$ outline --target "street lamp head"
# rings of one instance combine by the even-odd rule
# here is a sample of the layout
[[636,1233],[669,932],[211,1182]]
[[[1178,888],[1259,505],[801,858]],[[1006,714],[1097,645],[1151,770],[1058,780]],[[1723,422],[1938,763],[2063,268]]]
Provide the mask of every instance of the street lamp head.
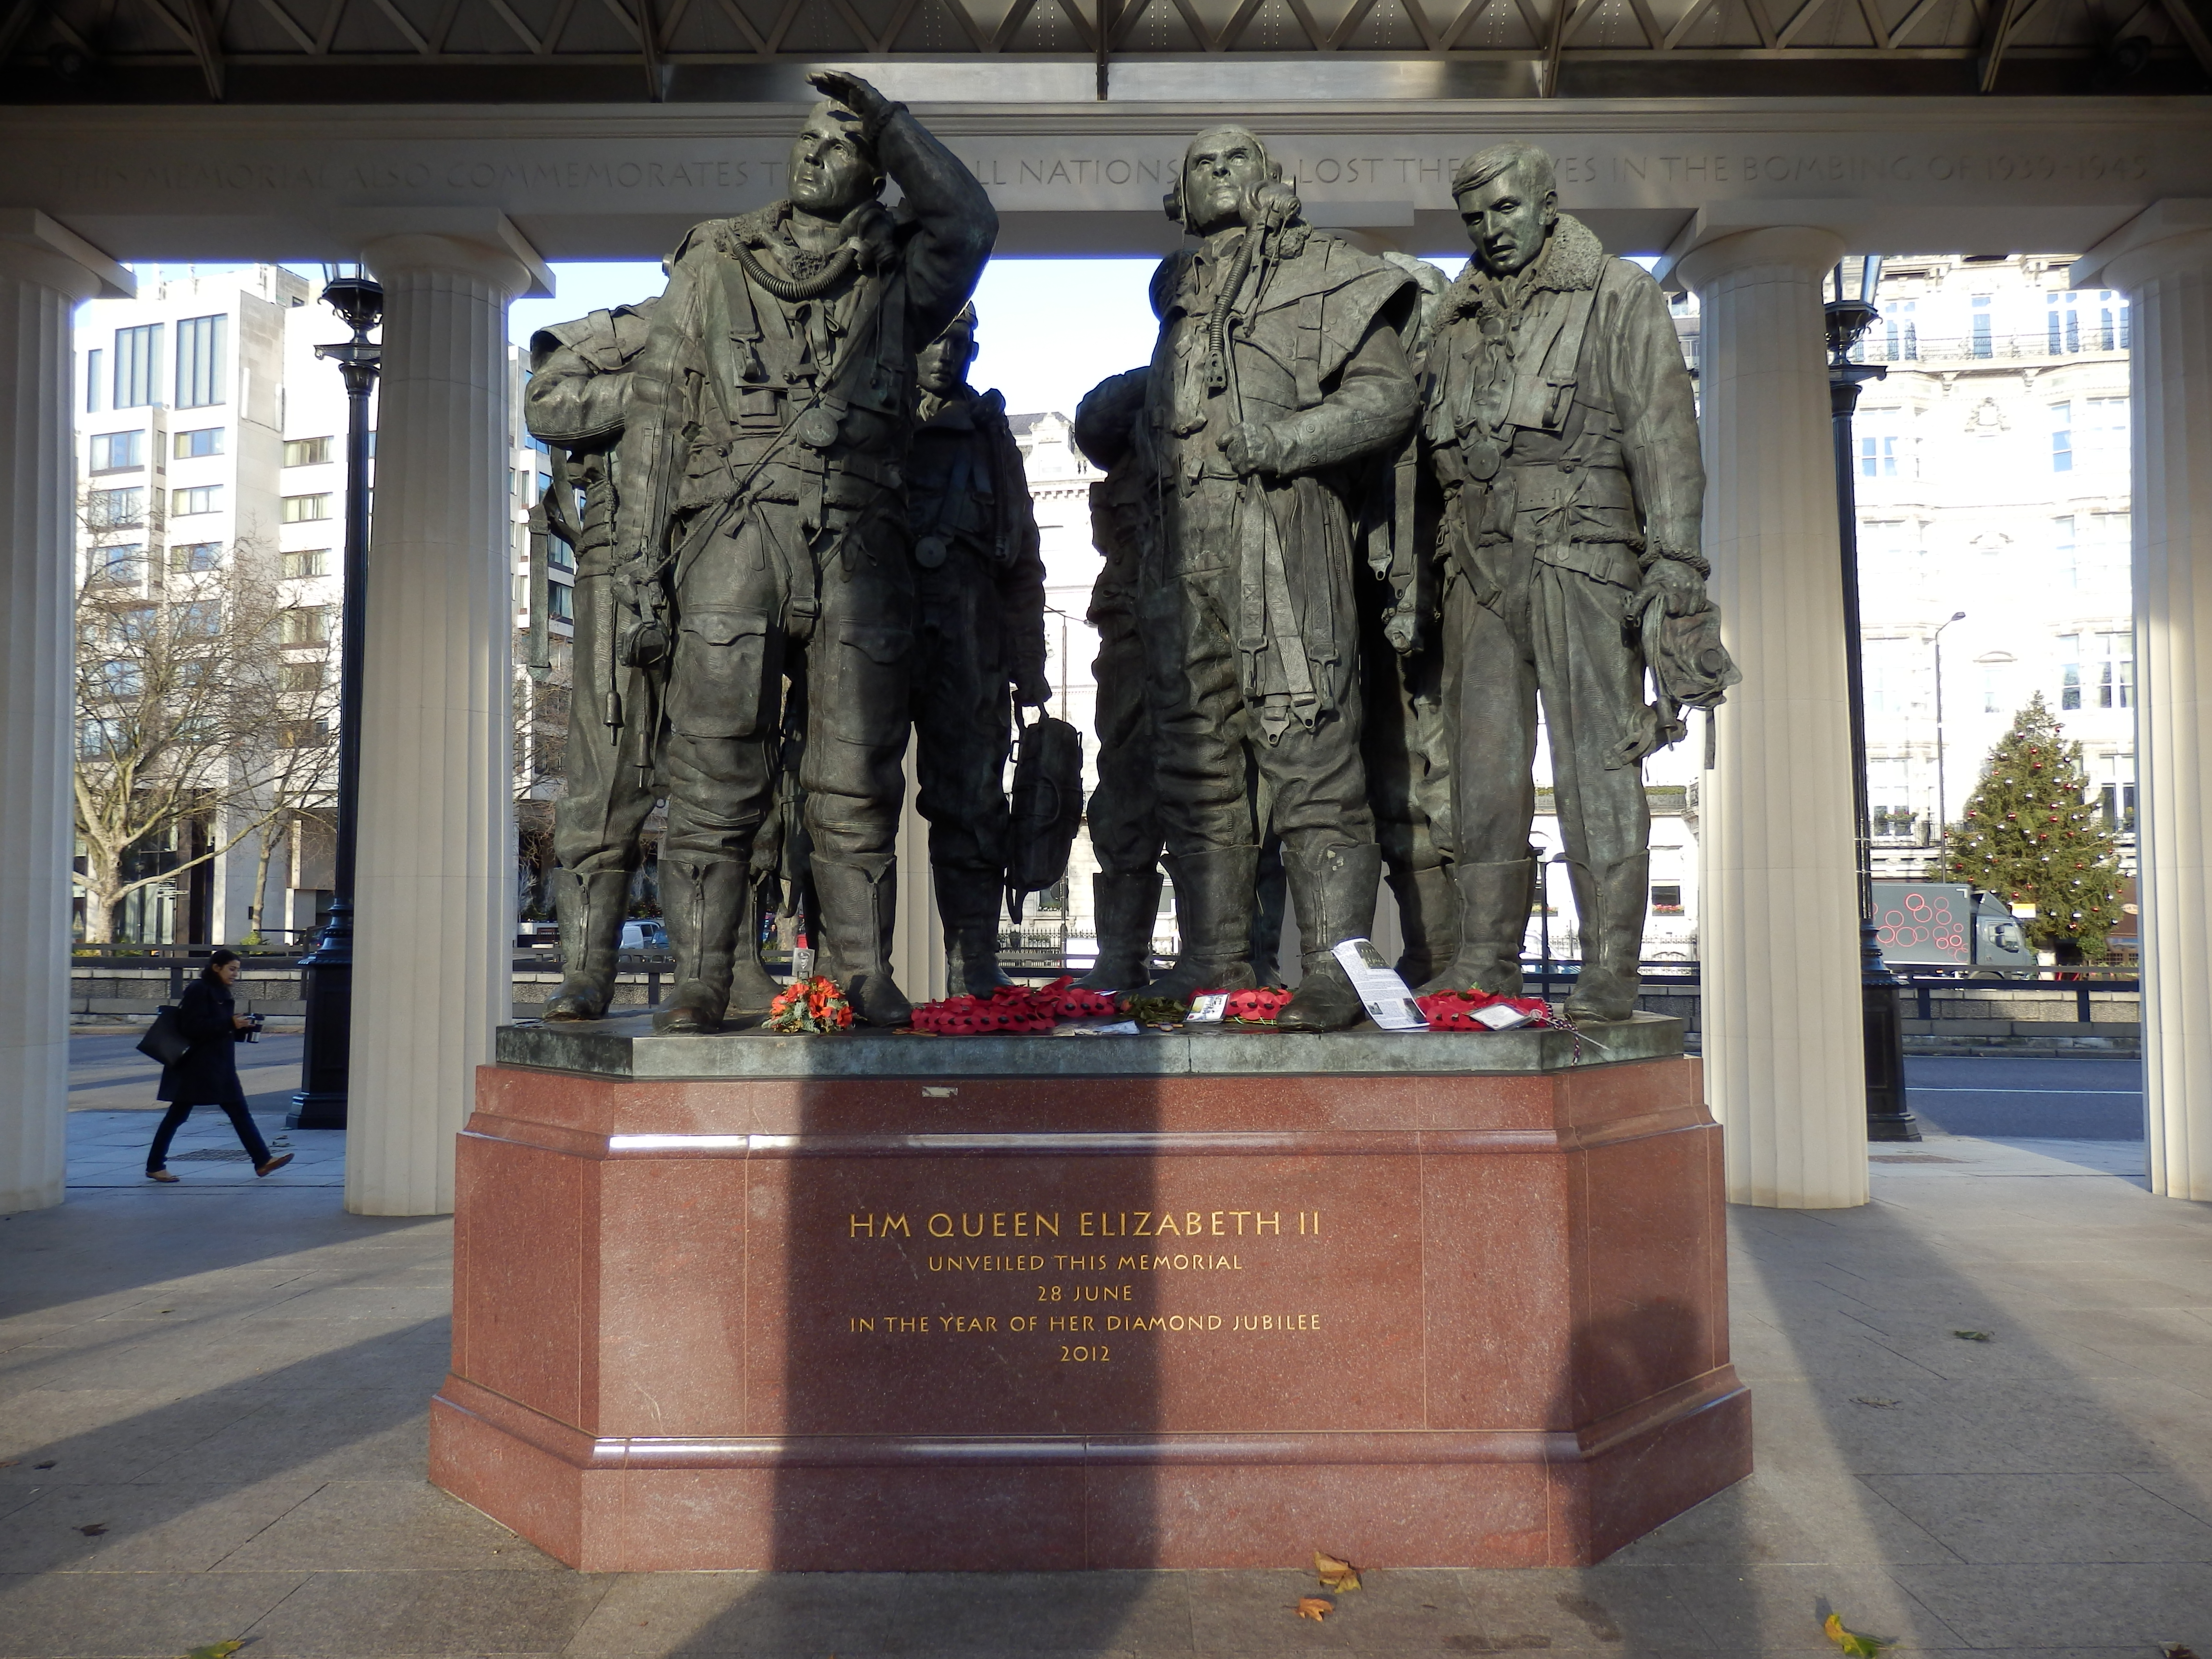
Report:
[[362,338],[381,320],[384,292],[379,281],[363,273],[335,276],[326,284],[322,298],[354,331],[356,339]]
[[1828,285],[1830,295],[1823,307],[1827,341],[1832,363],[1843,364],[1879,316],[1875,305],[1881,262],[1881,256],[1868,255],[1838,262],[1831,272]]
[[1958,611],[1954,613],[1950,620],[1954,622],[1965,619],[1967,614],[1962,611]]

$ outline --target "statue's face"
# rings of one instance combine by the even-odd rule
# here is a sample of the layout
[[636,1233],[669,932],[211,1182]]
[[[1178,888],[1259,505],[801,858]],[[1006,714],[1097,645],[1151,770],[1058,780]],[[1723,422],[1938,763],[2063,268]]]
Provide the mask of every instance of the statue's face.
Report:
[[1240,127],[1221,127],[1201,132],[1192,143],[1185,159],[1182,185],[1186,224],[1202,236],[1240,223],[1245,203],[1268,176],[1264,149],[1255,137]]
[[874,161],[861,145],[860,118],[841,106],[824,101],[815,106],[792,145],[788,163],[788,197],[797,207],[820,216],[840,218],[874,196],[880,185]]
[[973,330],[964,321],[957,323],[918,354],[916,368],[918,382],[924,391],[942,396],[958,389],[975,356],[975,345]]
[[1524,269],[1539,255],[1557,218],[1556,191],[1532,191],[1522,168],[1514,167],[1460,195],[1456,201],[1474,251],[1486,270],[1497,276],[1513,276]]

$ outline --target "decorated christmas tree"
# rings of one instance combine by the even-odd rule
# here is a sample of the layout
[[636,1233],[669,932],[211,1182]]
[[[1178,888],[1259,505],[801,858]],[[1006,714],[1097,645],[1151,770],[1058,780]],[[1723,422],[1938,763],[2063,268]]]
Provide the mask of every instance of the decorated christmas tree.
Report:
[[2105,959],[2107,935],[2119,924],[2123,877],[2114,839],[2086,798],[2088,788],[2081,743],[2065,740],[2057,720],[2038,693],[1992,751],[1960,823],[1952,828],[1938,878],[1971,883],[2018,908],[2034,907],[2023,928],[2032,945],[2057,952],[2061,961]]

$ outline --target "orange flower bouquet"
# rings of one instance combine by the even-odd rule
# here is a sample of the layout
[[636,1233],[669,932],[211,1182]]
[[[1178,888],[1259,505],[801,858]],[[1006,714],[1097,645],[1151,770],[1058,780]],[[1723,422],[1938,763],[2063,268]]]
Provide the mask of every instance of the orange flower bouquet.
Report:
[[793,983],[772,1001],[765,1029],[786,1034],[819,1034],[848,1030],[853,1025],[853,1013],[838,985],[830,977],[818,976]]

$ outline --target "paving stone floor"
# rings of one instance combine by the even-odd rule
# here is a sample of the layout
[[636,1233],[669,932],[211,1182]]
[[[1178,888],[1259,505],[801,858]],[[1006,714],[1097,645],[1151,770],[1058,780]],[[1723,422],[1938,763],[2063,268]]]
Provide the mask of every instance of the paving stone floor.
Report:
[[[2163,1643],[2212,1656],[2212,1207],[2152,1199],[2141,1184],[2141,1143],[1942,1139],[1879,1152],[1874,1205],[1850,1212],[1734,1212],[1734,1354],[1755,1396],[1758,1474],[1590,1571],[1512,1573],[1370,1570],[1367,1587],[1323,1626],[1295,1619],[1298,1571],[1038,1575],[576,1575],[423,1480],[425,1405],[445,1363],[451,1227],[443,1220],[371,1220],[340,1213],[327,1159],[283,1185],[218,1162],[179,1163],[180,1186],[119,1185],[151,1115],[82,1111],[82,1180],[64,1207],[0,1220],[0,1656],[175,1656],[228,1637],[246,1638],[243,1659],[478,1655],[910,1656],[1338,1655],[1408,1659],[1556,1650],[1565,1656],[1832,1654],[1819,1627],[1826,1609],[1906,1649],[2155,1659]],[[190,1126],[200,1145],[227,1144],[216,1116]]]

